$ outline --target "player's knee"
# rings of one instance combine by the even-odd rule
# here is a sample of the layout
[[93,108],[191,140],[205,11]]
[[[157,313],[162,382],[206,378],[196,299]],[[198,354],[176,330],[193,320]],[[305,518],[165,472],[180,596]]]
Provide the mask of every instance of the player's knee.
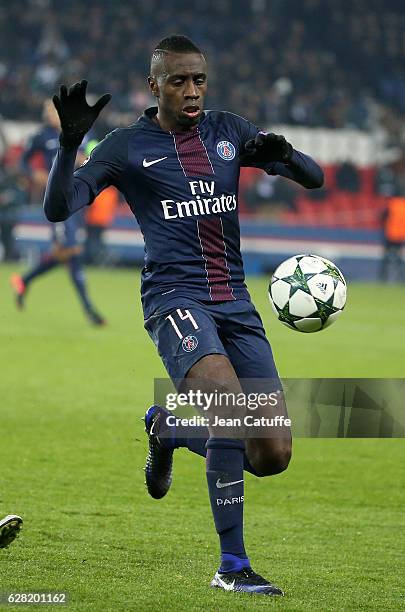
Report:
[[292,451],[291,444],[286,444],[280,449],[278,451],[273,461],[272,467],[273,471],[272,473],[275,474],[281,473],[287,469],[291,459]]
[[281,444],[276,448],[272,448],[271,450],[259,459],[254,467],[257,476],[264,477],[279,474],[286,470],[291,459],[292,451],[291,443],[287,442]]

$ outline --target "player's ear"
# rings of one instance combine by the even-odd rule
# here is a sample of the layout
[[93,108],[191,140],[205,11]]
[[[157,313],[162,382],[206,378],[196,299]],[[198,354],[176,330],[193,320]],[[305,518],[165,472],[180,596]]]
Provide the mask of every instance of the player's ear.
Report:
[[158,99],[159,95],[159,89],[157,81],[158,80],[153,77],[149,76],[148,78],[148,82],[150,90],[153,96],[157,97]]

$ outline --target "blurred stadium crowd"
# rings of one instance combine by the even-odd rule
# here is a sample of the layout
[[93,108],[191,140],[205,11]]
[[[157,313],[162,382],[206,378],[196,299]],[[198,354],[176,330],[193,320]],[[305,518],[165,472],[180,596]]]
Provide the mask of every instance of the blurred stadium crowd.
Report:
[[[401,196],[405,207],[405,0],[203,0],[188,6],[181,0],[141,0],[131,3],[121,0],[103,0],[84,3],[80,0],[21,0],[2,4],[0,15],[0,119],[21,122],[41,122],[44,103],[57,90],[60,83],[71,84],[83,78],[89,79],[91,95],[97,96],[109,91],[114,97],[93,128],[92,139],[99,140],[111,129],[133,123],[147,106],[154,104],[146,84],[151,52],[158,41],[171,33],[183,33],[195,40],[206,54],[209,62],[209,92],[206,104],[207,108],[226,109],[246,117],[262,127],[281,126],[322,130],[329,140],[328,130],[361,130],[362,134],[384,133],[385,147],[395,153],[380,163],[372,148],[372,163],[358,163],[354,153],[329,164],[324,162],[325,188],[306,193],[290,183],[250,169],[241,173],[239,210],[242,215],[262,216],[269,220],[292,225],[382,229],[387,197]],[[29,171],[21,166],[25,143],[12,147],[0,141],[3,157],[0,172],[0,236],[7,260],[19,257],[13,245],[13,232],[24,204],[40,204],[46,180],[35,181],[36,174],[41,174],[41,159],[33,157]],[[100,248],[99,232],[106,228],[108,223],[89,219],[88,234]],[[125,216],[129,209],[117,204],[114,215]],[[0,139],[4,137],[0,120]]]
[[229,107],[230,97],[232,110],[260,124],[282,123],[331,127],[353,126],[364,129],[382,115],[405,114],[405,12],[402,0],[243,0],[201,0],[189,7],[181,0],[139,0],[133,3],[109,0],[98,2],[35,0],[3,3],[0,15],[0,83],[2,116],[19,119],[37,119],[44,97],[53,93],[59,82],[72,82],[88,74],[94,92],[101,93],[107,90],[113,94],[112,109],[137,116],[148,101],[144,77],[147,73],[151,51],[158,40],[169,33],[167,23],[172,31],[184,33],[198,41],[210,60],[210,88],[208,108]]

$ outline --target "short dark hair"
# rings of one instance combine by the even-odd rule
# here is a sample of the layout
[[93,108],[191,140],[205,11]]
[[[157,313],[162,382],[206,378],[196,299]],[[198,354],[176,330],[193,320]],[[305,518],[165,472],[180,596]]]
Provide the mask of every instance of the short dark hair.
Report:
[[155,53],[160,51],[178,53],[197,53],[202,54],[201,50],[187,37],[182,35],[170,35],[159,42],[156,46],[154,52]]
[[160,71],[162,66],[161,62],[167,53],[197,53],[202,55],[202,51],[187,37],[182,35],[170,35],[159,42],[154,49],[151,60],[150,74],[153,75],[158,68],[160,63]]

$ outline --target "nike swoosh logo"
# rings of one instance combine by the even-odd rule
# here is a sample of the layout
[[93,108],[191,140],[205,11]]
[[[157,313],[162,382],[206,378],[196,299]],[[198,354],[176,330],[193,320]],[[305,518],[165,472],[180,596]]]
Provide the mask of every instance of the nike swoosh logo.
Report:
[[218,576],[217,575],[216,579],[219,584],[224,590],[228,591],[232,591],[234,588],[235,583],[235,579],[234,578],[233,582],[228,584],[224,581]]
[[242,480],[234,481],[226,483],[221,483],[219,477],[216,482],[216,487],[218,488],[222,488],[233,485],[243,482],[243,478]]
[[167,159],[167,156],[154,160],[148,161],[145,159],[143,159],[143,167],[146,168]]

